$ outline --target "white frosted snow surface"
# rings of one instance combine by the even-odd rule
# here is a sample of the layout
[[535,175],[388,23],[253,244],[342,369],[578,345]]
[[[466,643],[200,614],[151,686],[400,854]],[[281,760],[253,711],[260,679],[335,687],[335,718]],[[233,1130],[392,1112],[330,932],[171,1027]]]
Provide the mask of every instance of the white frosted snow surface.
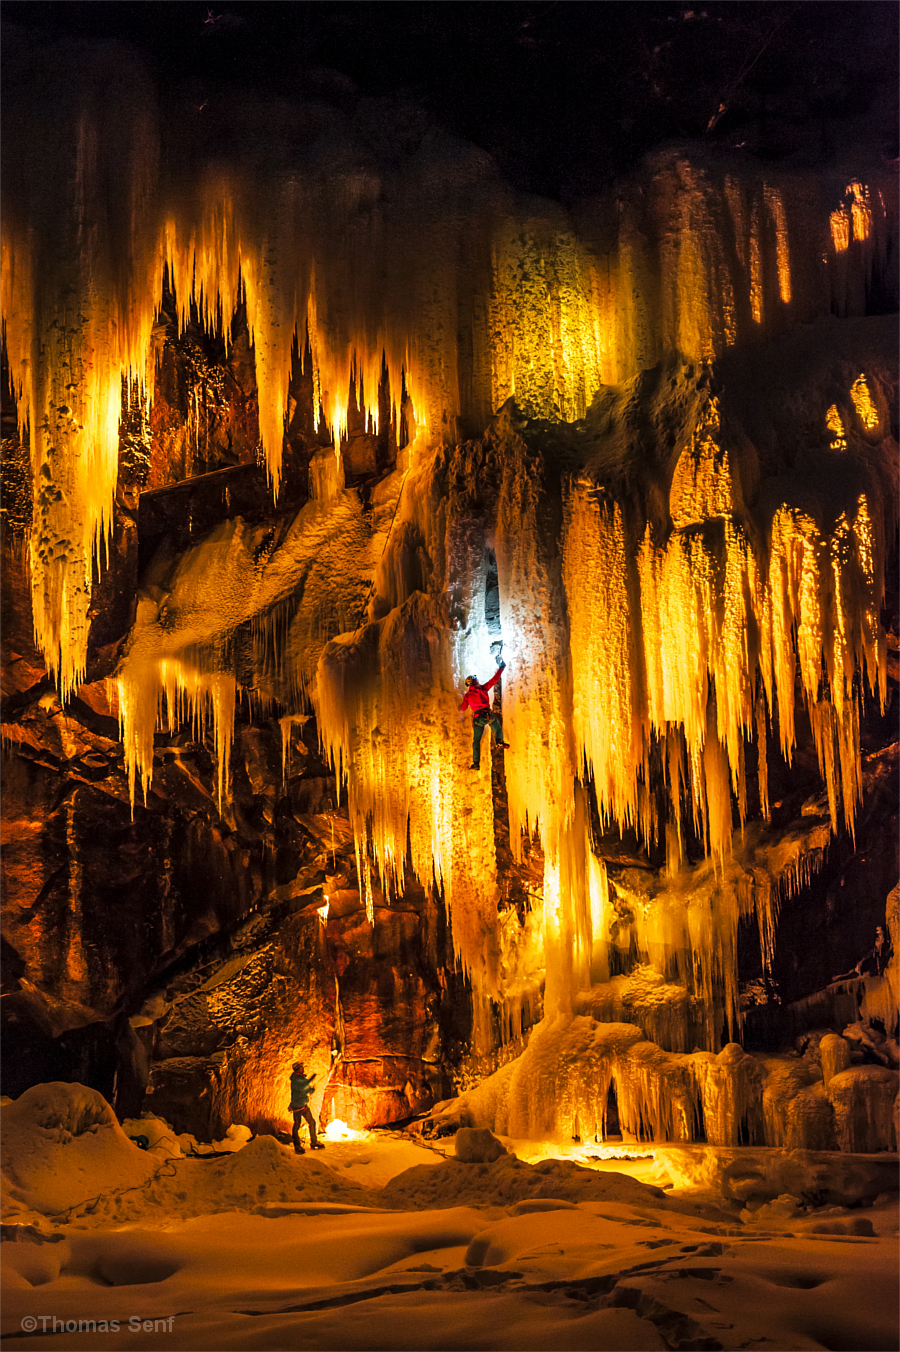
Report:
[[[803,1181],[802,1152],[748,1151],[745,1167],[736,1148],[705,1163],[703,1146],[672,1150],[624,1142],[606,1147],[502,1140],[509,1153],[489,1163],[456,1159],[452,1137],[428,1145],[397,1132],[369,1132],[299,1157],[271,1137],[259,1137],[219,1158],[200,1160],[131,1146],[102,1097],[82,1086],[40,1085],[4,1108],[3,1345],[10,1348],[121,1349],[554,1349],[624,1352],[668,1348],[891,1349],[897,1346],[897,1233],[896,1156],[853,1157],[842,1171],[843,1187],[869,1194],[859,1206],[813,1205],[800,1194],[725,1196],[722,1171]],[[127,1127],[156,1139],[165,1134],[159,1119],[137,1119]],[[103,1198],[61,1216],[62,1204],[84,1199],[101,1182]],[[47,1331],[22,1332],[27,1318],[47,1319]],[[887,1190],[871,1199],[872,1179],[888,1177]],[[808,1178],[820,1177],[821,1154],[808,1166]],[[234,1129],[226,1140],[232,1146],[246,1134]],[[157,1320],[155,1331],[134,1324]]]

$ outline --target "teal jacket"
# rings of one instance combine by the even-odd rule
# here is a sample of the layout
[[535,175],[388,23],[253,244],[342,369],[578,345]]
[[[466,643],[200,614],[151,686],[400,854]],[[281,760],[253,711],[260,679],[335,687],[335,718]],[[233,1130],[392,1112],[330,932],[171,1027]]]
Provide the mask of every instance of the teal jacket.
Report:
[[290,1105],[291,1110],[299,1110],[306,1106],[313,1091],[315,1076],[309,1077],[293,1072],[290,1079],[291,1098]]

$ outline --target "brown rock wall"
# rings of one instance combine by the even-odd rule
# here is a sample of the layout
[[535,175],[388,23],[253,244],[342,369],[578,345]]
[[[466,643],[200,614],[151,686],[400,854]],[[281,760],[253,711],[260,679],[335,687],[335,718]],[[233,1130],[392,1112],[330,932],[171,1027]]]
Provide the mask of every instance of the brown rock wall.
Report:
[[[182,1129],[213,1139],[233,1120],[264,1130],[287,1130],[288,1075],[296,1055],[319,1075],[314,1109],[362,1125],[405,1117],[450,1091],[446,1029],[460,1041],[467,1031],[451,1001],[461,995],[437,901],[412,884],[402,903],[379,902],[374,929],[368,922],[356,887],[355,864],[346,814],[335,806],[336,784],[318,755],[314,723],[293,738],[289,778],[281,779],[281,734],[277,722],[238,725],[232,767],[233,801],[221,816],[215,804],[212,754],[185,729],[174,736],[157,735],[153,791],[131,809],[110,706],[100,682],[64,712],[51,692],[9,710],[4,729],[3,860],[4,1016],[17,1050],[5,1066],[4,1092],[16,1093],[49,1075],[97,1082],[125,1113],[151,1108]],[[336,909],[325,917],[325,897],[334,891]]]

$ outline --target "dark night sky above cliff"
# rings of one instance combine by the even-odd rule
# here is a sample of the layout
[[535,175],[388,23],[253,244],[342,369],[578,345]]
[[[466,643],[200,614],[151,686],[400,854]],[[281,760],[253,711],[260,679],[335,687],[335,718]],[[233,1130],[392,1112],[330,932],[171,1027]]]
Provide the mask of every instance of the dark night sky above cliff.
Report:
[[93,3],[4,0],[3,20],[35,30],[43,37],[122,38],[143,50],[155,65],[163,90],[191,82],[200,96],[207,82],[288,94],[298,90],[351,106],[358,97],[400,94],[426,107],[438,123],[493,152],[506,176],[520,188],[562,198],[600,189],[647,150],[669,139],[700,136],[775,158],[833,153],[849,141],[865,139],[876,153],[896,155],[898,8],[891,0],[763,0],[704,3],[609,3],[551,0],[546,3],[416,3],[195,3]]

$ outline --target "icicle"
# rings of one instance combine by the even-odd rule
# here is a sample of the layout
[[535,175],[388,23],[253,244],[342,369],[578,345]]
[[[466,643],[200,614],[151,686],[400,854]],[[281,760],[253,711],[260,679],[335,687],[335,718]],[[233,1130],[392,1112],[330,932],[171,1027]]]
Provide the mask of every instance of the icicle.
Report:
[[[20,112],[5,158],[9,178],[4,210],[2,311],[21,432],[29,430],[34,489],[34,513],[30,553],[35,640],[65,700],[85,674],[93,570],[100,567],[112,521],[123,378],[151,382],[146,362],[154,318],[160,253],[158,228],[146,205],[156,185],[155,99],[143,72],[126,54],[99,47],[69,66],[58,53],[48,54],[49,84],[33,77],[19,84],[17,98],[35,105]],[[115,126],[113,163],[100,126]],[[44,111],[52,107],[53,133],[45,134]],[[27,198],[11,201],[25,188]]]
[[775,228],[777,273],[780,299],[785,304],[791,303],[792,293],[787,220],[781,193],[768,183],[765,188],[766,204]]
[[443,604],[416,592],[384,620],[328,644],[320,661],[316,696],[321,740],[336,767],[340,764],[348,784],[350,814],[364,875],[366,844],[369,840],[382,885],[402,890],[409,838],[409,865],[426,886],[435,877],[444,890],[457,956],[489,993],[496,992],[499,955],[495,861],[489,775],[473,776],[468,770],[466,738],[460,726],[451,665],[452,638]]
[[573,699],[573,730],[579,760],[593,780],[602,814],[623,826],[638,824],[637,786],[639,777],[648,778],[647,749],[637,695],[640,670],[633,621],[635,584],[634,565],[627,557],[624,525],[620,506],[604,502],[602,494],[588,484],[578,484],[568,493],[563,551],[563,574],[569,608]]
[[877,430],[881,421],[880,414],[873,400],[866,380],[865,373],[861,373],[852,386],[850,392],[857,414],[864,428],[869,432]]
[[120,724],[132,810],[139,777],[145,802],[153,775],[153,741],[158,722],[164,718],[168,731],[173,734],[183,721],[191,720],[196,738],[203,740],[208,713],[211,717],[216,764],[217,803],[221,813],[228,789],[228,776],[234,720],[236,689],[233,675],[219,671],[204,673],[169,658],[150,667],[126,669],[117,681]]

